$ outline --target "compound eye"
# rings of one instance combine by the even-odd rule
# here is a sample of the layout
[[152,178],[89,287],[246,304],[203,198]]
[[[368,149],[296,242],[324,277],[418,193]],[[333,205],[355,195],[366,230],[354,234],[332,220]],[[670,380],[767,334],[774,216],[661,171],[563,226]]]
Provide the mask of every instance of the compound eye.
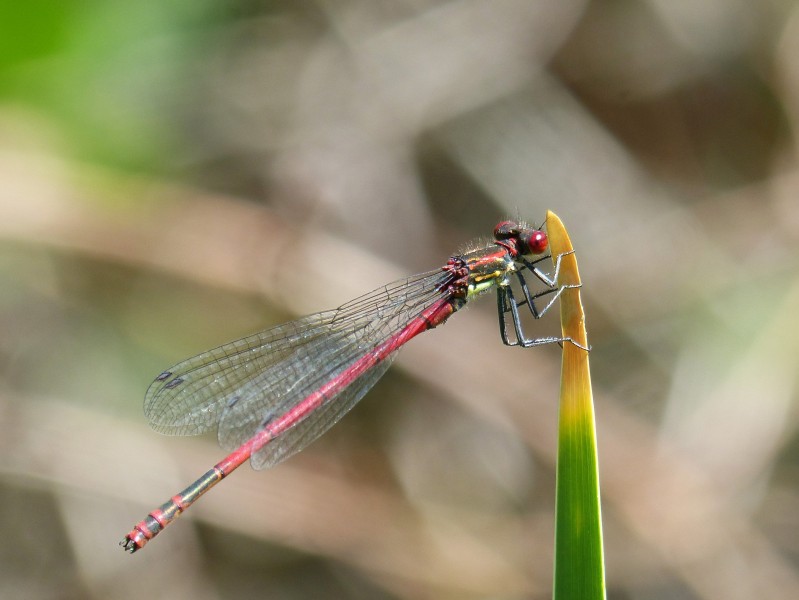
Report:
[[503,221],[496,225],[494,232],[494,238],[497,240],[503,240],[515,237],[519,234],[519,226],[516,222],[508,220],[507,221]]
[[520,235],[520,241],[522,245],[522,254],[541,254],[545,252],[548,246],[548,239],[545,232],[538,230],[533,230],[529,232],[525,232]]

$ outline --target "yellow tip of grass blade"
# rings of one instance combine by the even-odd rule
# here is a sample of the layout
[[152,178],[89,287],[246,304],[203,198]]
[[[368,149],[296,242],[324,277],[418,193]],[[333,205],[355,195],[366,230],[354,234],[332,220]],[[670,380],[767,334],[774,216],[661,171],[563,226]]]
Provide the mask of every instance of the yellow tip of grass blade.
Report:
[[[595,424],[589,366],[588,352],[569,342],[563,342],[561,380],[557,472],[554,585],[553,600],[579,599],[590,600],[605,598],[603,549]],[[558,285],[580,285],[576,254],[564,254],[573,250],[568,234],[558,216],[549,211],[546,222],[551,254],[554,260],[561,256]],[[560,296],[562,336],[574,340],[577,344],[588,347],[584,316],[579,289],[567,289]]]

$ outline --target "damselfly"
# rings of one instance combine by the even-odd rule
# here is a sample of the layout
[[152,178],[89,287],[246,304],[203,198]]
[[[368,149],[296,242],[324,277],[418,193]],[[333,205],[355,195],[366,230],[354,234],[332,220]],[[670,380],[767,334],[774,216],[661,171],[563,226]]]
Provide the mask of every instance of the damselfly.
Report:
[[[400,348],[416,335],[440,325],[472,299],[495,287],[501,338],[505,345],[527,347],[551,343],[575,342],[569,338],[549,337],[527,338],[523,331],[520,310],[525,305],[535,319],[542,317],[568,285],[558,287],[557,278],[562,256],[556,257],[551,276],[536,266],[546,259],[547,233],[522,223],[504,221],[495,226],[493,242],[473,245],[470,251],[450,257],[444,267],[389,284],[333,310],[318,313],[224,345],[184,361],[158,375],[145,394],[144,412],[154,430],[167,434],[196,435],[216,428],[220,445],[231,453],[180,493],[150,513],[119,543],[130,553],[137,551],[212,487],[249,459],[256,470],[271,467],[306,447],[345,415],[385,373]],[[532,293],[524,277],[529,273],[543,283],[543,291]],[[522,295],[517,299],[512,287],[515,278]],[[546,304],[539,309],[536,304],[539,299]],[[509,332],[508,314],[514,330]]]

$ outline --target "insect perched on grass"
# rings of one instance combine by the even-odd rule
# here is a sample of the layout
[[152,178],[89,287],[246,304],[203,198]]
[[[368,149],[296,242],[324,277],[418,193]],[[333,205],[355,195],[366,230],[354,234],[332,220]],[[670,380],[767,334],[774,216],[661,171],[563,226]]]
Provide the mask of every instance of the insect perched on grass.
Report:
[[[309,445],[347,413],[385,373],[399,349],[416,335],[440,325],[472,299],[491,289],[496,288],[501,339],[505,345],[526,347],[567,341],[580,346],[569,338],[524,336],[519,310],[525,305],[535,319],[543,316],[566,287],[556,285],[561,256],[556,257],[554,274],[548,275],[536,265],[547,258],[548,237],[544,231],[519,222],[503,221],[494,228],[493,242],[473,245],[473,250],[450,257],[443,267],[391,283],[333,310],[317,313],[224,345],[184,361],[158,375],[146,393],[144,411],[152,427],[161,433],[192,436],[217,428],[220,445],[231,453],[181,492],[147,515],[120,543],[130,553],[137,551],[212,487],[249,459],[256,470],[273,466]],[[546,286],[543,291],[532,294],[524,277],[530,273]],[[523,297],[516,299],[510,283],[517,280]],[[540,310],[535,302],[544,296],[547,303]],[[508,314],[514,330],[509,335]]]

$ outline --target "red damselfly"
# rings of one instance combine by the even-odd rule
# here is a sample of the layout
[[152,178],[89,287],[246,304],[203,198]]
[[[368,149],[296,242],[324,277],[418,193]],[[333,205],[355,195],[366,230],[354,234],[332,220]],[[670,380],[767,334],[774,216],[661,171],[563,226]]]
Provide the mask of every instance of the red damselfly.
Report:
[[[146,516],[120,543],[129,553],[139,550],[201,496],[248,459],[256,470],[273,466],[306,447],[345,415],[386,371],[399,349],[415,336],[439,325],[473,298],[495,287],[496,291],[501,339],[505,345],[527,347],[550,343],[575,342],[567,338],[549,337],[529,338],[524,335],[519,309],[526,305],[534,318],[543,316],[567,286],[556,286],[561,256],[556,257],[554,271],[550,276],[538,267],[549,243],[545,232],[520,222],[504,221],[495,226],[493,242],[473,245],[472,250],[450,257],[444,267],[391,283],[333,310],[315,314],[224,345],[184,361],[158,375],[145,394],[144,412],[152,427],[163,434],[198,435],[216,428],[220,445],[231,453],[188,487]],[[543,291],[531,293],[524,274],[530,273],[543,283]],[[516,298],[511,284],[515,278],[524,297]],[[539,309],[535,302],[544,296],[547,303]],[[508,333],[508,314],[514,331]]]

